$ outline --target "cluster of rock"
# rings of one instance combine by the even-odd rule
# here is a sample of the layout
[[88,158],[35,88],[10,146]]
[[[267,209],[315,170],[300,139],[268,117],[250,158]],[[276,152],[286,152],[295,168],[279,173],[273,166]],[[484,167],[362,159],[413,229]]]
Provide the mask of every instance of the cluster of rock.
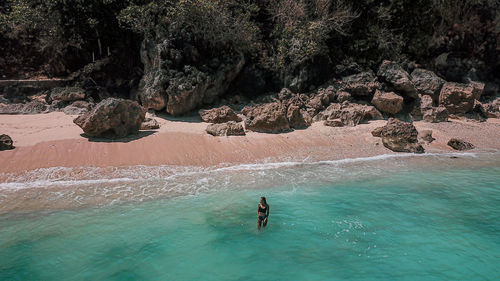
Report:
[[56,87],[54,88],[43,92],[38,95],[34,95],[29,97],[23,97],[27,100],[24,102],[12,102],[15,100],[6,99],[0,100],[0,114],[32,114],[45,113],[57,111],[62,111],[69,115],[78,115],[90,111],[94,105],[93,101],[88,96],[85,90],[79,87]]

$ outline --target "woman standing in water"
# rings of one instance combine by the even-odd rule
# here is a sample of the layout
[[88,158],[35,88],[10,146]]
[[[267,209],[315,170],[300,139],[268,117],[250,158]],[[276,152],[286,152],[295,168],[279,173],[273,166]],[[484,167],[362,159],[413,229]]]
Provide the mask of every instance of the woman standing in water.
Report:
[[264,197],[260,197],[260,202],[258,206],[257,219],[258,217],[258,229],[260,230],[262,222],[263,222],[263,226],[266,227],[268,219],[269,213],[269,206],[266,201],[266,198]]

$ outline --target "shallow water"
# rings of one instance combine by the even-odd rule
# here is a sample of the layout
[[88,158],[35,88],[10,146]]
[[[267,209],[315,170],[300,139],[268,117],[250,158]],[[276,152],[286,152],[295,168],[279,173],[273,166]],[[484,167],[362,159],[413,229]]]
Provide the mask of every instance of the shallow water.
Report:
[[[0,218],[0,280],[499,280],[500,273],[500,160],[497,155],[459,155],[452,159],[448,156],[381,158],[338,162],[269,164],[231,167],[213,170],[172,170],[165,167],[143,167],[134,171],[125,169],[119,178],[103,187],[115,201],[104,200],[85,208],[75,203],[75,209],[29,212],[17,210],[4,213]],[[5,203],[13,203],[8,198],[14,196],[13,186],[30,191],[34,186],[43,185],[42,197],[65,188],[81,188],[80,201],[91,202],[92,196],[83,191],[99,189],[88,175],[68,184],[67,171],[55,179],[25,176],[13,178],[0,185]],[[269,226],[260,232],[256,228],[256,208],[260,195],[267,196],[271,212]],[[59,199],[75,202],[75,197],[66,192]],[[139,196],[145,189],[151,197]],[[152,171],[156,171],[158,177],[152,177]]]

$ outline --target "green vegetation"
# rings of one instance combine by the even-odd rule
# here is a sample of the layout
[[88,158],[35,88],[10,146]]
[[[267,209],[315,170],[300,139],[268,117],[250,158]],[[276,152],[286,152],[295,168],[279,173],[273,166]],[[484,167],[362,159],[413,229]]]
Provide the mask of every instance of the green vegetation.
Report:
[[187,42],[211,57],[233,53],[242,53],[248,58],[247,62],[278,76],[294,72],[305,66],[321,63],[332,69],[334,65],[350,58],[365,67],[373,67],[383,59],[410,60],[428,64],[439,55],[447,53],[454,57],[473,60],[472,65],[485,76],[498,74],[498,52],[500,33],[499,1],[492,0],[417,0],[413,1],[393,0],[265,0],[261,1],[241,0],[70,0],[0,0],[0,67],[2,75],[15,76],[26,71],[51,76],[66,75],[97,59],[108,56],[108,47],[113,56],[114,62],[127,65],[129,69],[140,68],[139,49],[143,39],[154,40],[169,39],[179,46]]

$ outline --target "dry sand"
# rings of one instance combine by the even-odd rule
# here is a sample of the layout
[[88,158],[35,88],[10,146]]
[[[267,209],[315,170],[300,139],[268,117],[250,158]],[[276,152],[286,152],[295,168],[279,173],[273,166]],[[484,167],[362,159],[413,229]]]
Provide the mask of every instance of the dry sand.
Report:
[[[156,117],[162,126],[159,130],[143,131],[126,139],[113,141],[97,139],[89,139],[81,135],[83,131],[71,121],[76,116],[69,116],[59,112],[34,115],[0,115],[0,134],[9,134],[12,138],[17,149],[0,152],[0,173],[13,173],[48,167],[73,167],[90,166],[97,167],[147,165],[180,165],[209,166],[242,163],[253,163],[272,159],[273,161],[307,159],[312,161],[362,157],[394,153],[382,146],[380,138],[372,137],[371,132],[374,128],[385,125],[385,121],[379,120],[353,127],[334,128],[323,126],[321,122],[315,123],[310,128],[281,134],[267,134],[248,132],[247,136],[235,137],[214,137],[205,133],[206,123],[199,122],[195,118],[173,119],[165,117]],[[429,145],[423,145],[427,152],[448,152],[453,150],[445,144],[451,137],[458,137],[473,143],[480,150],[489,150],[496,151],[500,149],[500,119],[489,119],[486,123],[458,120],[435,124],[420,122],[415,123],[418,130],[431,129],[436,140]]]

